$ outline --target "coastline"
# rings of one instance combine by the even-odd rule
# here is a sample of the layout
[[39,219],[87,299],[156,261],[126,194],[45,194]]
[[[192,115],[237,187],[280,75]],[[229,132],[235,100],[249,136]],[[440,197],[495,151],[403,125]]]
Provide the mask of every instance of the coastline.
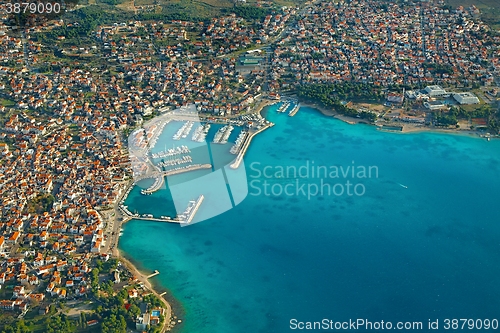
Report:
[[[165,312],[163,327],[161,329],[161,333],[175,329],[177,323],[175,313],[171,303],[162,294],[158,292],[148,278],[148,274],[141,272],[138,267],[133,264],[119,249],[118,246],[120,238],[120,230],[124,224],[131,220],[132,218],[124,214],[119,206],[129,193],[130,189],[135,186],[133,181],[128,181],[123,183],[123,189],[113,206],[113,209],[105,212],[99,211],[102,218],[106,223],[106,231],[108,234],[108,238],[106,242],[106,246],[102,252],[105,253],[110,253],[112,257],[116,258],[127,270],[131,272],[135,279],[143,284],[144,289],[152,293],[164,304]],[[109,213],[113,211],[113,215]]]
[[154,295],[163,303],[166,311],[165,313],[164,322],[161,332],[170,331],[174,330],[177,324],[175,313],[171,304],[163,295],[163,293],[159,293],[155,288],[148,278],[147,274],[142,272],[124,255],[123,251],[116,249],[116,255],[120,262],[131,272],[135,279],[144,285],[144,288],[151,292]]
[[[126,269],[130,271],[135,278],[143,284],[146,289],[159,298],[164,305],[166,310],[164,323],[161,332],[176,330],[175,329],[181,321],[177,319],[172,303],[175,303],[175,300],[168,301],[155,287],[149,280],[147,274],[140,271],[138,267],[130,260],[126,256],[118,247],[121,226],[134,218],[124,214],[119,206],[127,197],[130,191],[135,185],[135,181],[130,181],[125,184],[119,197],[116,201],[113,208],[114,215],[106,215],[105,221],[108,228],[110,226],[108,242],[107,250],[124,265]],[[153,118],[143,126],[160,123],[161,124],[170,118],[170,112],[159,116],[159,118]],[[264,98],[252,112],[260,114],[264,108],[275,102]],[[266,125],[263,129],[251,134],[247,140],[251,141],[254,136],[272,125]],[[155,139],[160,135],[162,131],[155,131]],[[208,167],[204,165],[196,169],[202,169]],[[121,216],[121,222],[116,218]],[[190,171],[192,170],[183,170],[180,172]],[[173,172],[172,174],[181,173],[179,172]],[[241,150],[237,158],[241,155]],[[111,249],[108,248],[111,244]]]
[[[147,273],[141,272],[139,268],[130,260],[126,257],[127,254],[119,250],[117,246],[120,237],[116,236],[117,241],[113,253],[127,269],[129,269],[137,280],[143,283],[145,288],[155,295],[164,303],[167,310],[165,318],[165,323],[162,332],[173,330],[174,331],[179,329],[175,315],[176,309],[181,309],[182,305],[174,299],[169,301],[164,297],[159,288],[164,288],[167,286],[159,286],[155,287],[153,283],[147,279]],[[393,133],[408,133],[431,132],[464,135],[478,137],[476,133],[464,130],[460,131],[455,130],[437,129],[429,128],[421,126],[413,126],[405,124],[406,131]],[[356,124],[361,123],[376,126],[361,119],[347,117],[336,114],[333,110],[329,110],[318,105],[308,103],[300,104],[304,107],[309,107],[320,111],[323,115],[337,118],[349,124]],[[260,113],[268,106],[275,101],[265,100],[260,102],[258,106],[253,111],[253,113]],[[254,133],[250,136],[249,141],[257,134],[273,125],[266,125],[265,127]],[[130,217],[118,223],[120,226],[129,221]],[[128,185],[123,192],[125,196],[132,185]],[[179,308],[174,305],[177,303]],[[172,325],[172,322],[177,323]]]
[[[433,128],[425,126],[406,123],[398,123],[398,125],[402,127],[402,131],[387,131],[389,132],[399,134],[411,134],[427,132],[432,133],[441,133],[457,135],[480,138],[482,139],[481,132],[477,131],[464,129],[440,128]],[[318,111],[322,114],[326,116],[336,118],[347,123],[352,125],[359,124],[364,124],[380,128],[381,127],[374,124],[366,121],[362,119],[345,116],[339,114],[334,111],[327,108],[316,103],[302,103],[301,101],[301,106],[310,108],[314,109]]]
[[[119,236],[116,236],[117,240],[116,244],[113,248],[112,252],[112,256],[118,259],[121,264],[131,273],[134,278],[136,282],[142,283],[144,289],[156,296],[163,304],[165,309],[165,313],[163,326],[160,332],[175,331],[175,326],[179,323],[175,314],[174,308],[172,305],[173,301],[168,301],[164,296],[165,293],[160,293],[151,282],[148,278],[148,274],[140,271],[138,267],[134,264],[133,264],[131,260],[127,258],[124,252],[118,249]],[[118,224],[120,228],[124,224],[132,219],[128,219]]]

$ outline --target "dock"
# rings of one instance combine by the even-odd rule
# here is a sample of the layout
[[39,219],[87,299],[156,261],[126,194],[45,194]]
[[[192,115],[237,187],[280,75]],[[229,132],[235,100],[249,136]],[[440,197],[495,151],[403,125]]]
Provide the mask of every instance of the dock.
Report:
[[158,175],[155,179],[154,183],[147,189],[143,190],[141,190],[141,194],[146,195],[152,194],[162,188],[164,184],[165,183],[164,178],[162,175]]
[[274,124],[273,123],[269,123],[257,131],[246,136],[246,137],[243,143],[242,142],[241,148],[236,158],[232,164],[229,166],[233,169],[237,169],[241,163],[246,152],[254,136],[268,128],[274,126]]
[[297,113],[300,107],[300,105],[298,102],[293,109],[289,112],[289,116],[292,117]]
[[200,206],[204,199],[204,195],[200,195],[192,207],[189,204],[186,210],[186,212],[187,216],[185,216],[185,220],[180,222],[186,224],[187,224],[191,223]]
[[157,222],[181,224],[185,225],[191,223],[199,208],[204,200],[204,196],[200,195],[197,199],[189,202],[187,207],[185,211],[181,214],[180,214],[175,218],[169,218],[164,217],[158,218],[148,214],[140,215],[136,214],[132,214],[127,208],[120,206],[119,207],[123,214],[127,216],[124,220],[124,223],[132,219],[148,221],[153,222]]
[[[147,189],[141,190],[141,194],[145,195],[149,195],[161,189],[165,183],[164,177],[171,176],[176,174],[203,169],[208,169],[212,168],[212,164],[195,164],[197,165],[192,165],[171,170],[164,171],[159,174],[154,175],[147,178],[155,178],[155,182]],[[137,180],[148,179],[146,178],[141,178]]]
[[154,273],[151,274],[146,277],[148,279],[149,279],[155,276],[160,274],[158,270],[155,270]]

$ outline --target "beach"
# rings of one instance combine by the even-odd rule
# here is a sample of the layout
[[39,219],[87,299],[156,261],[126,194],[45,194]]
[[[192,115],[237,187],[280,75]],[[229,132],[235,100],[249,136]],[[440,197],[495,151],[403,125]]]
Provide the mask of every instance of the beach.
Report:
[[123,189],[111,211],[99,212],[105,222],[107,227],[106,230],[108,237],[104,251],[104,253],[110,253],[113,257],[118,259],[120,263],[126,267],[138,281],[142,283],[146,289],[159,298],[164,305],[165,311],[166,309],[165,315],[164,326],[160,332],[171,331],[175,324],[174,318],[175,316],[171,303],[161,294],[156,290],[147,277],[148,275],[142,272],[129,260],[124,256],[118,248],[121,226],[130,220],[130,217],[126,217],[120,209],[119,205],[124,198],[128,193],[129,188],[134,185],[133,181],[122,183]]

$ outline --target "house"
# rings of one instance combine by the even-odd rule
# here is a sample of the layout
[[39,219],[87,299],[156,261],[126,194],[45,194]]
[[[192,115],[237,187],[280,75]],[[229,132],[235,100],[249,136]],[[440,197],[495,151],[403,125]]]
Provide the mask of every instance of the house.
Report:
[[98,324],[100,322],[97,320],[89,320],[91,321],[87,321],[87,326],[94,326]]
[[9,146],[5,143],[0,143],[0,153],[5,154],[7,154],[9,151]]
[[20,232],[18,231],[16,231],[12,233],[12,235],[8,238],[6,242],[9,244],[16,244],[19,239],[20,235]]
[[390,91],[387,96],[387,101],[391,103],[400,104],[402,104],[404,100],[404,96],[401,94],[395,93],[391,93]]
[[24,296],[25,292],[25,290],[24,286],[20,285],[22,286],[15,286],[13,292],[13,296],[15,297],[19,297]]
[[138,291],[135,289],[130,289],[132,290],[128,290],[128,295],[130,298],[134,298],[138,297]]
[[13,311],[14,309],[15,302],[11,300],[1,300],[0,303],[0,309],[1,309],[9,311]]
[[144,313],[137,318],[136,325],[136,330],[141,331],[145,331],[150,324],[150,317],[149,313]]
[[37,285],[39,284],[39,280],[37,276],[33,275],[28,278],[28,281],[30,285]]
[[151,326],[155,326],[159,324],[161,319],[161,315],[165,314],[164,313],[164,309],[160,308],[156,308],[156,309],[151,310],[150,323]]

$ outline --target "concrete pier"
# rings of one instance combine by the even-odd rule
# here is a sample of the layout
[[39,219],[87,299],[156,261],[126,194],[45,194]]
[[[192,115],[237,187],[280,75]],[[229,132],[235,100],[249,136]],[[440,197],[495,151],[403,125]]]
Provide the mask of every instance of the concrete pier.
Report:
[[[212,164],[198,164],[171,170],[165,171],[160,174],[156,174],[147,178],[156,178],[155,183],[147,189],[141,191],[141,194],[148,195],[153,193],[161,189],[165,183],[164,177],[191,171],[203,169],[208,169],[212,168]],[[138,180],[142,180],[146,178],[142,178]]]
[[297,113],[300,107],[300,105],[298,102],[297,105],[289,112],[289,116],[292,117]]
[[237,169],[241,163],[246,152],[250,144],[250,143],[254,136],[258,134],[268,128],[274,126],[274,124],[273,123],[269,123],[260,129],[255,132],[251,133],[248,135],[243,143],[237,156],[233,163],[229,166],[233,169]]
[[148,279],[149,279],[155,276],[160,274],[158,270],[155,270],[154,273],[151,274],[146,277]]
[[[182,220],[181,223],[190,224],[193,219],[199,208],[204,199],[204,195],[200,195],[198,199],[196,201],[194,205],[191,209],[187,214],[188,214],[183,222]],[[188,208],[189,210],[189,205]]]

